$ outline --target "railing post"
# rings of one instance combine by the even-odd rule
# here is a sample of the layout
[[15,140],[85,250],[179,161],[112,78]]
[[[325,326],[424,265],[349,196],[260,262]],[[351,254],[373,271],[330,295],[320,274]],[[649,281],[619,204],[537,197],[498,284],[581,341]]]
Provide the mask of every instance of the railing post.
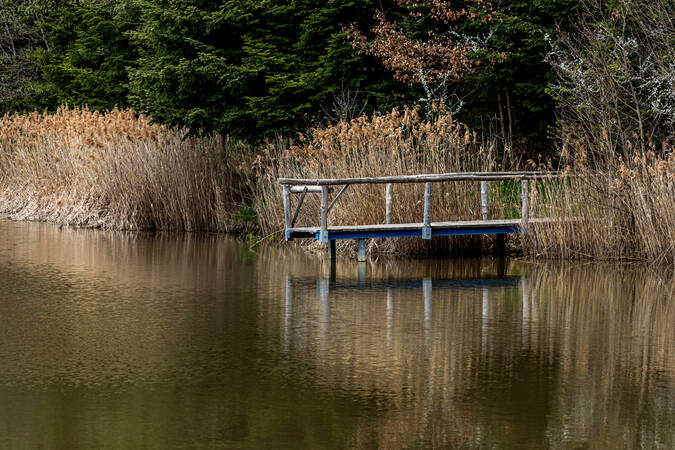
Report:
[[529,194],[530,194],[529,217],[536,217],[537,195],[537,188],[536,184],[537,182],[536,177],[530,181],[530,190]]
[[327,220],[328,204],[328,186],[322,184],[321,189],[321,225],[319,241],[326,243],[328,242]]
[[525,180],[521,180],[521,230],[523,234],[527,234],[528,230],[529,213],[528,202],[528,185],[529,181],[524,179]]
[[283,199],[284,216],[285,228],[285,239],[289,241],[289,235],[288,230],[291,226],[290,198],[290,189],[289,185],[282,185]]
[[482,220],[488,220],[488,202],[489,188],[488,181],[481,181],[481,204]]
[[431,217],[432,195],[432,183],[428,181],[425,185],[424,204],[424,219],[422,233],[422,238],[426,240],[430,240],[432,236],[431,223]]
[[392,198],[392,186],[391,182],[386,184],[385,193],[385,223],[387,224],[391,224],[391,220]]

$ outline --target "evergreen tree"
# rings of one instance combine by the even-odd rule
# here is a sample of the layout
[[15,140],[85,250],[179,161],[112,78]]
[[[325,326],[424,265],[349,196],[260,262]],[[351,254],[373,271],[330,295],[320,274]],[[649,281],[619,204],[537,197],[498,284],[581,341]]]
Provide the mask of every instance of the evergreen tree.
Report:
[[214,131],[250,137],[273,132],[287,132],[301,130],[323,118],[322,108],[330,107],[332,93],[344,86],[360,91],[362,99],[370,105],[387,107],[407,100],[408,88],[395,82],[387,72],[368,57],[355,54],[342,29],[353,21],[372,21],[373,2],[329,0],[321,5],[309,0],[248,1],[244,0],[214,2],[195,0],[163,1],[143,1],[138,5],[144,12],[144,25],[132,34],[134,43],[142,50],[138,66],[132,72],[132,103],[138,108],[167,123],[187,126],[198,133]]
[[48,37],[46,44],[34,51],[33,56],[41,78],[34,87],[43,94],[38,106],[52,108],[64,103],[72,105],[87,105],[92,109],[100,110],[128,105],[128,67],[133,66],[137,58],[136,51],[131,45],[126,34],[134,25],[133,19],[138,13],[129,3],[117,2],[64,0],[59,2],[54,14],[54,19],[43,26]]

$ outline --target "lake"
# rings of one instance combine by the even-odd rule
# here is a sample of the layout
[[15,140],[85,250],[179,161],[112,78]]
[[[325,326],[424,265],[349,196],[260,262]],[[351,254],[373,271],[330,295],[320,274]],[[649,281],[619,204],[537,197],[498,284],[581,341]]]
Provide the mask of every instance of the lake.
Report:
[[220,234],[115,233],[0,220],[0,448],[513,448],[675,448],[675,280],[671,268],[581,263],[528,262],[516,259],[378,259],[359,266],[355,260],[340,260],[332,267],[323,255],[313,255],[287,244],[255,246]]

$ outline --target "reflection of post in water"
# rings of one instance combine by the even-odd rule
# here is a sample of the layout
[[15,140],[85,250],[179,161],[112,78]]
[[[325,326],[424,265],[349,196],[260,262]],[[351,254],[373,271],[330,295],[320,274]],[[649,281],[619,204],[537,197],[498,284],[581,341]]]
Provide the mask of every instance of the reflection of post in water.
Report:
[[[341,278],[338,282],[330,277],[315,280],[318,315],[317,315],[319,338],[317,342],[325,343],[332,314],[341,314],[339,305],[330,306],[329,299],[331,290],[350,290],[355,293],[367,288],[368,296],[372,295],[373,290],[380,289],[386,302],[384,306],[385,318],[385,336],[381,336],[390,349],[396,334],[396,325],[393,320],[393,293],[397,290],[422,289],[422,298],[417,300],[423,301],[423,311],[421,332],[422,330],[426,356],[431,358],[433,331],[433,307],[432,300],[433,288],[444,290],[472,287],[479,288],[482,296],[481,319],[480,350],[484,355],[489,349],[490,298],[489,290],[494,287],[513,286],[521,285],[523,296],[521,331],[523,343],[529,340],[529,324],[531,317],[532,302],[528,279],[524,277],[504,277],[490,278],[482,274],[482,270],[473,270],[479,275],[474,277],[438,279],[427,277],[421,279],[390,279],[387,275],[386,280],[366,280],[366,267],[364,262],[358,265],[357,279]],[[293,319],[292,314],[297,313],[297,304],[294,313],[292,296],[297,286],[293,283],[292,276],[286,275],[286,295],[284,325],[284,348],[288,347],[292,339],[293,327]],[[446,310],[439,313],[446,314]]]
[[329,316],[329,305],[328,301],[329,291],[329,283],[330,283],[328,279],[321,279],[317,281],[317,287],[319,295],[320,303],[320,311],[321,316],[320,320],[321,334],[322,342],[325,342],[327,331]]
[[365,283],[366,277],[366,263],[364,262],[358,262],[358,279],[359,287],[363,287]]
[[291,317],[291,310],[292,292],[291,277],[289,273],[286,276],[285,309],[284,314],[284,350],[288,352],[289,342],[290,325]]
[[489,316],[489,305],[488,288],[483,286],[482,291],[482,325],[481,332],[482,330],[481,339],[481,350],[484,356],[487,349],[488,324]]
[[391,347],[392,331],[392,317],[393,313],[392,296],[392,290],[389,286],[387,289],[386,318],[386,333],[387,347]]
[[432,282],[431,278],[424,278],[423,281],[424,310],[424,319],[425,339],[427,346],[429,343],[431,331],[432,313],[432,304],[431,300],[432,296]]
[[425,392],[423,408],[424,413],[423,420],[425,429],[428,425],[433,405],[432,389],[433,391],[432,360],[431,331],[432,319],[432,282],[431,278],[424,278],[422,282],[424,302],[424,312],[425,356],[426,368],[425,373],[427,378],[427,382],[425,388]]
[[522,301],[522,323],[521,334],[523,347],[527,345],[529,338],[530,312],[530,306],[529,297],[527,289],[527,280],[525,276],[522,276],[521,279]]

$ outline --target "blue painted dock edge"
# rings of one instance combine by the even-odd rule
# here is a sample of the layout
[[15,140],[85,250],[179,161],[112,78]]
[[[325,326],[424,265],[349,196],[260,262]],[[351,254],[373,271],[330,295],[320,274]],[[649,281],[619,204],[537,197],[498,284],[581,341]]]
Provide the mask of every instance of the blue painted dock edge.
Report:
[[[328,230],[328,240],[354,239],[383,238],[414,237],[422,237],[422,228],[417,229],[401,230],[374,230],[334,231]],[[449,229],[437,228],[432,229],[432,236],[451,236],[472,235],[495,234],[502,234],[521,233],[520,226],[491,226],[489,227],[478,227],[456,228]],[[286,235],[287,239],[310,237],[305,234],[298,234],[287,232]],[[319,234],[318,232],[313,235],[315,239],[319,240]]]

